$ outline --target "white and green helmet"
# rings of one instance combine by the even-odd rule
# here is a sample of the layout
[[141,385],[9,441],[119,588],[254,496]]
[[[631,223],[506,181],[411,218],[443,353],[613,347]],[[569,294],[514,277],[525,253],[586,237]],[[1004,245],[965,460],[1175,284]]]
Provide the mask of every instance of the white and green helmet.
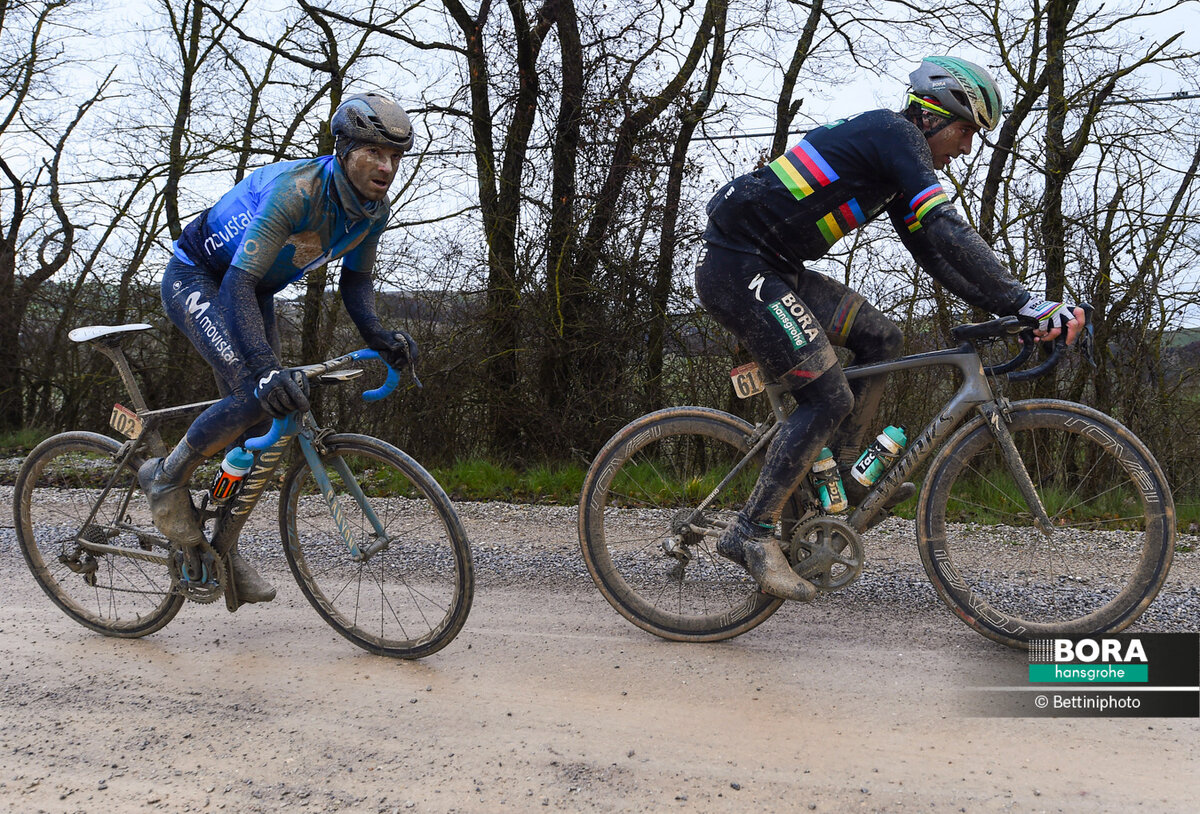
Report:
[[931,56],[924,59],[918,68],[909,75],[911,90],[910,99],[933,111],[952,118],[961,118],[985,130],[994,129],[1000,121],[1002,105],[1001,94],[995,82],[985,69],[966,60],[947,56]]

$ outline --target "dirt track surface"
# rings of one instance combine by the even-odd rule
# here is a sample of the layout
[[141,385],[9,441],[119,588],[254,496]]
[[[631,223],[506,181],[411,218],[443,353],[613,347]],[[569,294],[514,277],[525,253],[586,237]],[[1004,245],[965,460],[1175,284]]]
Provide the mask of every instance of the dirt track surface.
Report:
[[[708,645],[669,644],[637,629],[618,616],[595,590],[577,553],[572,511],[459,505],[476,548],[478,577],[474,606],[463,632],[445,650],[421,662],[398,662],[366,655],[339,637],[308,606],[277,555],[257,558],[280,588],[275,602],[227,613],[221,605],[188,605],[165,630],[135,642],[105,638],[81,628],[52,606],[27,573],[9,528],[0,528],[0,810],[28,812],[231,811],[394,812],[595,811],[1154,811],[1194,811],[1200,719],[977,718],[966,688],[1022,684],[1028,657],[984,640],[953,617],[926,585],[896,600],[829,595],[808,606],[786,605],[765,624],[733,641]],[[1196,553],[1178,557],[1165,591],[1189,594],[1198,590]],[[539,580],[536,565],[542,557],[578,565]],[[516,579],[494,564],[516,553],[528,559]]]

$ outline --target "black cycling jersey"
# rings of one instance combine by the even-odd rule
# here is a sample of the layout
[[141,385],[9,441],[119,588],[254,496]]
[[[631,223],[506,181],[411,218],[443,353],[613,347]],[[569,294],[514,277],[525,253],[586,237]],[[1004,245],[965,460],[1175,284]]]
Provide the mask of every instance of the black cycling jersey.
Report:
[[955,211],[935,173],[928,143],[916,126],[896,112],[876,109],[811,131],[792,149],[768,164],[723,186],[707,205],[709,222],[703,238],[711,244],[732,250],[757,254],[782,273],[793,272],[807,261],[822,257],[846,234],[886,211],[905,245],[926,271],[967,301],[996,313],[1014,313],[1028,298],[1028,293],[1003,267],[992,252]]

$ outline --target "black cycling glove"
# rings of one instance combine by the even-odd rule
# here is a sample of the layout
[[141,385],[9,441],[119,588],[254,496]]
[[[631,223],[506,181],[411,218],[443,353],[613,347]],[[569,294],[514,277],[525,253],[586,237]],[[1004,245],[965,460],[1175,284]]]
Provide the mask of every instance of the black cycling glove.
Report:
[[378,330],[365,337],[369,348],[378,352],[383,360],[393,369],[401,370],[411,363],[415,364],[419,356],[417,344],[408,333],[402,330],[391,331],[383,330]]
[[306,376],[302,371],[293,369],[273,369],[269,368],[259,372],[255,393],[263,409],[274,418],[282,418],[295,412],[307,411],[310,406],[308,398],[309,384]]

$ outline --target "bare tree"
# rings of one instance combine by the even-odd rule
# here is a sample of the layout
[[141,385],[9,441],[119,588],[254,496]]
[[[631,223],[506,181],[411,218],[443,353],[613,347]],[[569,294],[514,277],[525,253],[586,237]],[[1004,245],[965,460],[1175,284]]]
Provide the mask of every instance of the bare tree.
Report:
[[31,155],[0,154],[0,197],[8,200],[7,208],[0,215],[0,365],[11,373],[0,387],[0,427],[10,430],[24,426],[24,383],[27,377],[21,347],[21,330],[26,312],[36,292],[64,267],[70,257],[75,241],[75,226],[61,197],[62,156],[70,137],[90,108],[105,95],[106,81],[76,109],[73,117],[61,126],[37,108],[41,94],[48,93],[54,99],[53,71],[64,64],[63,54],[51,32],[52,22],[69,12],[67,1],[16,3],[0,0],[0,20],[5,38],[0,69],[0,98],[7,107],[0,116],[0,136],[8,137],[10,146],[23,141],[37,151]]

